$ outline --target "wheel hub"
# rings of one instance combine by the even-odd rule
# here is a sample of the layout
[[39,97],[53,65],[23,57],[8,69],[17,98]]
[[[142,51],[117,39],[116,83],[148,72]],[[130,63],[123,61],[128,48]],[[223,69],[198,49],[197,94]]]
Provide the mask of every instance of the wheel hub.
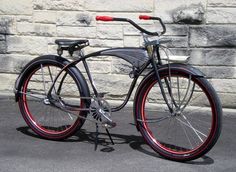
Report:
[[173,117],[182,115],[182,112],[179,110],[175,111],[171,114],[172,117],[173,115]]

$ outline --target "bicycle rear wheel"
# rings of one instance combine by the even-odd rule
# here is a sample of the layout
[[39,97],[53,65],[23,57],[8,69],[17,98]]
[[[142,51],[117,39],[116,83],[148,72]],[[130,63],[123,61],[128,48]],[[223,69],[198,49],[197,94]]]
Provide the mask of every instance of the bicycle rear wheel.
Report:
[[68,61],[59,61],[54,58],[46,58],[42,59],[38,58],[30,68],[28,73],[23,79],[23,85],[21,89],[21,95],[19,99],[19,106],[23,117],[26,122],[32,130],[42,137],[47,139],[56,140],[64,139],[72,135],[77,129],[81,128],[85,120],[79,117],[80,116],[86,117],[87,113],[86,111],[71,111],[64,106],[69,105],[70,107],[83,108],[85,107],[85,102],[81,98],[81,89],[79,86],[80,84],[78,80],[74,71],[70,68],[62,73],[56,81],[51,93],[51,98],[47,97],[48,92],[51,87],[54,80],[57,75],[66,64],[68,64]]
[[184,161],[196,159],[208,152],[215,144],[220,134],[221,128],[221,117],[222,113],[220,101],[215,91],[205,78],[187,74],[185,71],[180,69],[176,70],[172,69],[170,77],[168,69],[160,74],[162,84],[170,107],[173,108],[173,112],[170,112],[162,96],[159,83],[157,82],[155,74],[151,75],[146,81],[139,92],[136,111],[137,115],[139,128],[146,142],[157,152],[161,155],[169,159],[177,161]]

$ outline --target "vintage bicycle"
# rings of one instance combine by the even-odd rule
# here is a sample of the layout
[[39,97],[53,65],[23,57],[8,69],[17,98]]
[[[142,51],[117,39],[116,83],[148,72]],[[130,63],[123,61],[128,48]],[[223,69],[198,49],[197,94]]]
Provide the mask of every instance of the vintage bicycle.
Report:
[[[97,16],[95,20],[107,21],[127,22],[133,26],[141,32],[144,41],[143,46],[138,47],[112,48],[85,55],[83,49],[90,44],[88,40],[79,40],[59,39],[54,42],[58,45],[57,55],[44,55],[34,59],[25,66],[16,81],[15,86],[15,97],[23,117],[30,128],[41,137],[46,139],[57,140],[65,139],[72,135],[83,126],[85,119],[95,123],[96,127],[96,137],[95,142],[97,142],[98,128],[100,126],[104,127],[113,144],[109,129],[115,127],[116,123],[112,119],[111,114],[123,108],[127,103],[134,89],[139,77],[143,76],[142,82],[140,82],[136,91],[133,103],[133,113],[134,123],[137,129],[141,134],[148,145],[155,151],[167,159],[178,161],[184,161],[196,159],[207,153],[215,144],[219,137],[221,130],[222,107],[216,92],[202,72],[189,64],[176,62],[181,62],[184,60],[173,59],[168,55],[167,50],[164,44],[172,40],[160,37],[166,32],[166,27],[160,18],[142,15],[138,18],[145,20],[158,20],[163,30],[160,32],[152,32],[148,31],[130,19],[105,16]],[[104,97],[106,93],[98,91],[86,60],[94,57],[98,58],[103,56],[113,56],[124,60],[132,66],[129,76],[133,79],[126,97],[122,104],[113,108]],[[63,51],[68,51],[71,56],[77,51],[77,60],[71,61],[62,57]],[[165,58],[160,57],[160,49],[167,53]],[[77,64],[82,64],[85,71],[83,74]],[[155,35],[156,39],[149,39]]]

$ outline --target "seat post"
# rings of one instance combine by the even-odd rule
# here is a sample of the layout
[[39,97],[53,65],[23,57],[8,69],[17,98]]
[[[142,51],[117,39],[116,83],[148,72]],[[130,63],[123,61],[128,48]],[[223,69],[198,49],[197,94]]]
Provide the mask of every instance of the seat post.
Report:
[[58,45],[57,53],[61,58],[62,53],[63,55],[63,50],[62,50],[60,45]]

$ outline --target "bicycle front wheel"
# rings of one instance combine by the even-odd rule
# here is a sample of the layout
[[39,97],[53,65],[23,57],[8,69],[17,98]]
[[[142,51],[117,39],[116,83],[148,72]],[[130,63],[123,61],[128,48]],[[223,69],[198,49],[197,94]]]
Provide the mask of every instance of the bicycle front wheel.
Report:
[[40,136],[47,139],[56,140],[64,139],[70,136],[78,129],[82,126],[85,120],[79,117],[80,116],[86,117],[87,113],[86,111],[75,110],[71,110],[72,108],[76,109],[81,109],[85,108],[85,100],[81,99],[81,95],[82,91],[74,69],[70,68],[62,72],[62,73],[56,81],[49,98],[48,93],[56,77],[61,70],[69,62],[66,60],[61,59],[63,58],[58,59],[54,57],[47,57],[45,58],[40,58],[36,59],[34,63],[29,67],[29,71],[23,79],[23,84],[21,90],[21,94],[19,98],[19,107],[21,111],[23,117],[26,122],[30,128]]
[[[155,74],[146,79],[140,91],[136,105],[137,109],[137,119],[139,128],[146,142],[157,152],[161,155],[169,159],[177,161],[184,161],[196,159],[208,152],[215,144],[220,134],[221,128],[221,117],[222,113],[220,100],[213,88],[205,78],[191,75],[180,69],[176,70],[171,68],[171,75],[169,75],[169,70],[160,73],[161,83],[158,83]],[[160,84],[164,85],[163,86],[167,101],[165,101],[161,93]]]

